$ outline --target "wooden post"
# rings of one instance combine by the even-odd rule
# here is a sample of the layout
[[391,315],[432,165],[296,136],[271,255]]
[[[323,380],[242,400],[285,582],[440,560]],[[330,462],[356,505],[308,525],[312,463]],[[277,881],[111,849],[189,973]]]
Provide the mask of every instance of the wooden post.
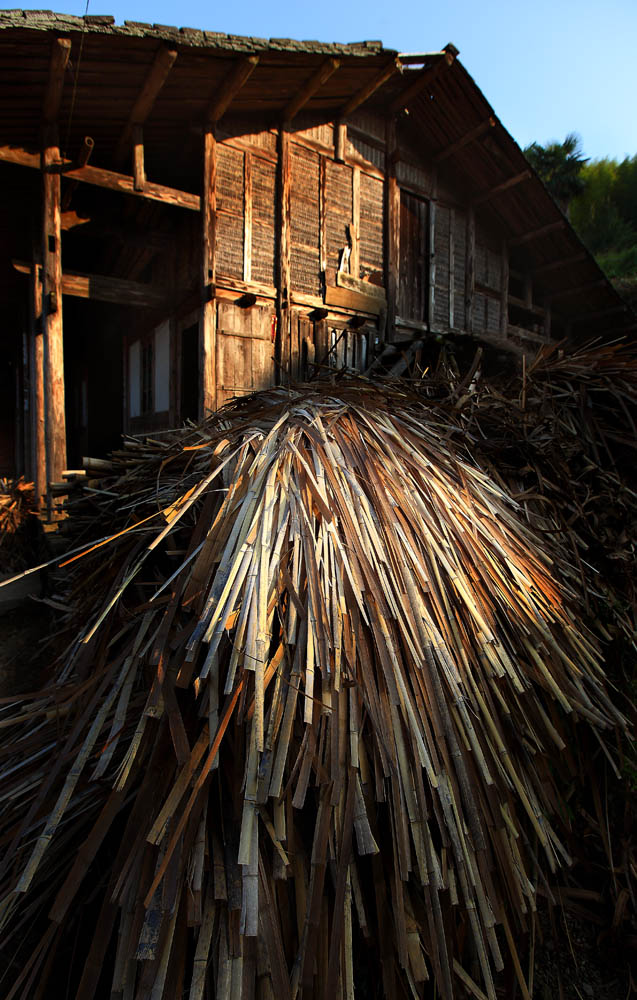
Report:
[[43,348],[42,313],[42,299],[41,256],[39,250],[34,250],[34,258],[30,283],[30,316],[31,320],[30,353],[30,405],[31,427],[31,475],[33,479],[38,507],[42,507],[47,492],[46,477],[45,414],[44,395]]
[[144,161],[143,126],[140,123],[133,126],[133,178],[135,191],[144,191],[146,180]]
[[466,256],[465,301],[465,327],[467,333],[473,333],[473,303],[475,280],[475,216],[473,207],[469,206],[467,213]]
[[437,186],[437,169],[433,167],[432,190],[429,208],[428,245],[427,249],[428,255],[428,281],[427,320],[429,331],[433,331],[435,324],[435,298],[436,264],[435,242],[436,226]]
[[386,252],[387,325],[386,332],[394,331],[398,305],[398,298],[400,202],[400,192],[396,175],[397,141],[395,120],[393,116],[386,122],[386,227]]
[[244,154],[244,255],[243,276],[244,282],[250,282],[251,278],[252,225],[252,153],[247,149]]
[[339,121],[334,125],[335,135],[335,159],[339,162],[344,162],[346,153],[347,133],[347,126],[343,121]]
[[277,304],[278,332],[277,355],[282,379],[289,380],[290,374],[290,200],[291,174],[290,149],[290,133],[282,127],[279,131],[278,181],[278,213],[279,255]]
[[[61,180],[59,171],[60,157],[56,126],[49,126],[46,130],[45,142],[42,157],[43,179],[43,304],[45,420],[47,493],[48,483],[60,480],[67,464],[66,445],[64,360],[62,306],[61,204]],[[49,517],[52,513],[50,493],[48,497]]]
[[200,369],[200,417],[204,417],[209,411],[216,409],[216,310],[215,287],[215,244],[216,222],[216,141],[213,127],[209,127],[204,132],[203,180],[201,206],[202,212],[202,302],[199,337]]
[[357,279],[360,277],[360,167],[354,166],[352,170],[352,219],[350,236],[351,240],[350,270],[350,274]]
[[508,335],[508,319],[509,271],[509,259],[507,242],[503,239],[501,251],[501,294],[500,317],[500,334],[504,340]]
[[454,329],[455,315],[455,210],[451,207],[449,210],[449,306],[448,321],[450,330]]

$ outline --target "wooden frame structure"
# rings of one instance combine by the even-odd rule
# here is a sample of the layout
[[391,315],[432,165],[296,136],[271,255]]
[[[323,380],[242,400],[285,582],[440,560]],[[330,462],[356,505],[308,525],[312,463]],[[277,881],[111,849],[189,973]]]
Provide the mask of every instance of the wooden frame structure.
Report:
[[[0,121],[0,174],[20,179],[22,195],[5,204],[13,223],[5,262],[0,261],[0,293],[14,324],[16,346],[27,331],[28,349],[18,364],[22,397],[15,469],[37,479],[39,496],[80,458],[80,442],[94,453],[116,444],[120,431],[154,431],[194,413],[204,414],[232,396],[281,380],[306,378],[324,366],[366,368],[382,356],[388,369],[397,370],[426,346],[431,336],[474,336],[517,351],[526,331],[530,344],[574,330],[581,337],[627,327],[633,321],[462,66],[452,45],[437,53],[399,55],[371,42],[347,46],[245,39],[143,25],[116,26],[110,18],[82,19],[15,11],[0,13],[0,55],[19,52],[22,66],[32,68],[23,111]],[[78,81],[91,80],[92,65],[109,66],[119,82],[108,117],[100,116],[98,94],[89,85],[72,88],[68,60],[79,56]],[[27,112],[39,66],[44,62],[39,116]],[[40,239],[21,238],[20,218],[40,216]]]

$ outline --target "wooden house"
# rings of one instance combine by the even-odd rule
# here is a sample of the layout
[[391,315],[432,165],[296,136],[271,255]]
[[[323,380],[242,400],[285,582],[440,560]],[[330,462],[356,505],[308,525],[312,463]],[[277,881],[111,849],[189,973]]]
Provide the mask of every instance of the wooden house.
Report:
[[305,378],[324,366],[365,370],[374,363],[399,372],[428,337],[472,337],[518,353],[554,337],[614,336],[634,328],[634,319],[603,276],[458,58],[453,44],[438,52],[396,53],[373,41],[343,45],[238,37],[188,29],[34,11],[0,11],[0,296],[4,328],[0,380],[0,474],[22,472],[36,480],[40,494],[86,454],[100,454],[117,445],[121,432],[155,432],[218,407],[231,397],[283,380]]

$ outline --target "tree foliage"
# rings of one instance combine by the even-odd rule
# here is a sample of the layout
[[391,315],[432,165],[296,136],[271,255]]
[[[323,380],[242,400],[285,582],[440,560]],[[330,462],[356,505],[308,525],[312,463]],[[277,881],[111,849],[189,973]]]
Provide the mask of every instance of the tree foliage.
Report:
[[580,138],[574,133],[569,133],[563,142],[550,142],[544,146],[534,141],[524,152],[551,194],[570,220],[581,239],[593,254],[604,271],[615,283],[622,294],[637,305],[637,155],[620,161],[609,158],[590,161],[582,154]]
[[526,156],[562,210],[567,214],[570,202],[585,189],[582,177],[582,168],[588,162],[581,151],[581,141],[577,133],[569,133],[563,142],[551,142],[544,145],[534,142],[525,149]]

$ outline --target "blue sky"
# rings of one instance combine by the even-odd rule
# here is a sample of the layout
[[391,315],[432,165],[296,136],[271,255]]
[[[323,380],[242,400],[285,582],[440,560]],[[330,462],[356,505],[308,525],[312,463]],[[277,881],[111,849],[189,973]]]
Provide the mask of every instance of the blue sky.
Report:
[[[451,40],[460,50],[460,58],[505,125],[521,145],[564,138],[569,131],[580,134],[584,153],[590,157],[637,155],[637,0],[496,0],[435,0],[317,0],[281,0],[276,4],[243,0],[216,5],[195,0],[182,0],[179,4],[155,0],[89,0],[90,14],[112,14],[120,24],[126,19],[183,26],[264,37],[286,37],[346,42],[367,39],[381,39],[387,47],[416,52],[437,50]],[[86,0],[53,0],[55,9],[64,13],[84,14]],[[42,0],[29,7],[43,7]]]

